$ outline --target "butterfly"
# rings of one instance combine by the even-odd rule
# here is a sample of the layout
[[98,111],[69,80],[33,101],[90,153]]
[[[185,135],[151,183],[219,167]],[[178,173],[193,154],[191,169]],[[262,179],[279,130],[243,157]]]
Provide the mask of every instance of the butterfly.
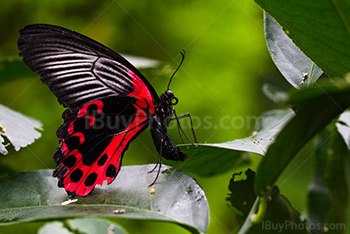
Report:
[[[152,86],[141,73],[122,56],[92,39],[73,31],[57,26],[42,24],[25,26],[20,32],[18,47],[24,62],[31,70],[39,74],[43,83],[47,84],[62,105],[67,108],[62,115],[63,125],[59,127],[56,133],[60,143],[54,155],[54,160],[58,166],[52,175],[58,178],[58,187],[64,187],[70,197],[90,195],[96,185],[102,185],[106,179],[109,185],[116,177],[120,169],[124,153],[128,148],[130,142],[149,126],[154,143],[159,155],[167,159],[178,161],[182,161],[187,158],[187,154],[182,153],[167,133],[167,128],[176,110],[172,107],[179,102],[169,87],[172,77],[165,92],[159,97]],[[182,53],[183,57],[180,66],[186,53]]]

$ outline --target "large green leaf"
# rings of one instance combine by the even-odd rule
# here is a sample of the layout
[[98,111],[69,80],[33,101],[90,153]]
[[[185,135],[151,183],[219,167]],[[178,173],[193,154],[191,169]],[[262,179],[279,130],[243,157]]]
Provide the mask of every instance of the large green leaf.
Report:
[[332,77],[344,75],[350,71],[350,4],[345,0],[280,0],[255,0],[264,10],[276,19],[286,33],[301,50],[327,74]]
[[294,116],[294,112],[290,109],[280,109],[276,110],[271,110],[263,113],[256,123],[254,132],[252,136],[245,138],[222,143],[200,144],[196,147],[189,145],[180,145],[179,148],[188,155],[188,159],[183,162],[177,162],[168,160],[164,160],[164,163],[178,167],[187,172],[194,173],[201,176],[211,176],[225,172],[244,163],[249,162],[249,156],[245,153],[256,153],[262,155],[264,155],[268,147],[273,141],[275,137],[285,124]]
[[311,84],[317,81],[317,79],[321,76],[323,72],[306,56],[304,54],[291,40],[283,31],[280,25],[269,15],[265,11],[264,16],[265,34],[267,45],[271,56],[274,62],[287,81],[291,84],[296,88]]
[[8,152],[6,148],[7,144],[2,136],[5,136],[14,147],[18,151],[22,147],[24,147],[34,142],[34,140],[39,138],[42,135],[36,129],[42,130],[42,126],[40,122],[31,118],[27,117],[4,106],[0,104],[0,153],[7,154]]
[[288,122],[276,138],[274,143],[270,145],[265,157],[260,164],[257,173],[257,177],[255,187],[257,194],[261,194],[266,192],[267,187],[271,187],[276,181],[287,165],[301,148],[318,132],[350,106],[350,84],[343,80],[339,80],[335,83],[329,82],[324,82],[319,85],[306,88],[299,91],[294,90],[289,97],[288,103],[295,109],[297,114]]
[[[57,188],[57,179],[53,178],[51,170],[45,170],[30,172],[19,173],[16,181],[9,181],[1,184],[0,199],[0,225],[6,225],[16,223],[40,220],[59,219],[89,215],[111,217],[171,222],[182,226],[195,233],[202,232],[206,232],[209,220],[209,209],[207,200],[203,191],[196,181],[181,171],[175,170],[170,173],[161,173],[154,187],[155,193],[151,195],[148,185],[154,180],[156,172],[152,173],[148,173],[155,165],[146,165],[142,166],[128,166],[122,167],[117,179],[112,184],[96,188],[91,196],[85,197],[78,197],[78,201],[67,205],[61,203],[67,200],[67,195],[63,188]],[[163,166],[163,170],[168,168]]]

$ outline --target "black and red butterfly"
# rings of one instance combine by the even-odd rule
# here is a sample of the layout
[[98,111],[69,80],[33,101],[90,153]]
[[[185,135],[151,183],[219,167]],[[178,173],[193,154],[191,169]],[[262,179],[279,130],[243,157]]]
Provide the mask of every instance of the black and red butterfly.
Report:
[[61,145],[54,155],[54,159],[58,166],[53,175],[59,179],[58,186],[64,188],[70,196],[87,196],[97,184],[101,185],[106,179],[108,184],[115,179],[120,169],[123,155],[132,140],[149,125],[154,143],[159,154],[165,158],[182,162],[187,156],[177,148],[167,133],[167,127],[175,111],[173,105],[177,104],[178,100],[168,86],[167,91],[159,97],[152,86],[138,70],[120,55],[99,43],[87,37],[73,31],[57,26],[41,24],[27,26],[21,30],[18,45],[23,60],[32,70],[40,75],[43,82],[48,85],[63,106],[69,108],[61,115],[65,123],[57,129],[57,136],[60,140]]

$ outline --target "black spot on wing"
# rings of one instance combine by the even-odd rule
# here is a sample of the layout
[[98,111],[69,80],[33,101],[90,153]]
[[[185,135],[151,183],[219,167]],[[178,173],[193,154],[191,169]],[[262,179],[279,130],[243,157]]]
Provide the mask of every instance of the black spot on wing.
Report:
[[114,165],[110,164],[107,169],[106,172],[106,176],[112,178],[116,176],[117,170],[116,172],[116,167]]
[[67,166],[65,167],[70,168],[74,166],[77,161],[77,159],[75,155],[71,155],[67,156],[66,158],[64,158],[63,162],[64,166]]
[[80,169],[78,168],[74,170],[70,175],[70,177],[71,181],[76,183],[80,181],[83,176],[83,171]]
[[82,155],[83,157],[82,161],[84,165],[89,166],[90,166],[95,162],[96,162],[105,149],[106,149],[111,142],[113,138],[113,136],[103,136],[92,139],[88,142],[90,143],[84,144],[80,147],[79,146],[79,151]]
[[70,152],[71,151],[75,149],[79,147],[78,146],[80,145],[80,138],[77,136],[70,136],[70,137],[65,140],[67,141],[65,141],[67,146]]
[[96,173],[92,173],[85,179],[84,183],[86,187],[91,186],[95,183],[97,178],[97,174]]
[[103,166],[106,162],[108,158],[107,154],[105,154],[101,156],[97,163],[98,166]]

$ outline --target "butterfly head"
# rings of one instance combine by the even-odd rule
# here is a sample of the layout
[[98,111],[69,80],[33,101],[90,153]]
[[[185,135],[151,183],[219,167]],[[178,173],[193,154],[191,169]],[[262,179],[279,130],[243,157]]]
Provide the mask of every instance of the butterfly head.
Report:
[[162,94],[160,98],[162,103],[167,104],[165,105],[171,106],[176,105],[178,102],[178,98],[174,95],[173,91],[172,91],[168,89],[164,94]]

